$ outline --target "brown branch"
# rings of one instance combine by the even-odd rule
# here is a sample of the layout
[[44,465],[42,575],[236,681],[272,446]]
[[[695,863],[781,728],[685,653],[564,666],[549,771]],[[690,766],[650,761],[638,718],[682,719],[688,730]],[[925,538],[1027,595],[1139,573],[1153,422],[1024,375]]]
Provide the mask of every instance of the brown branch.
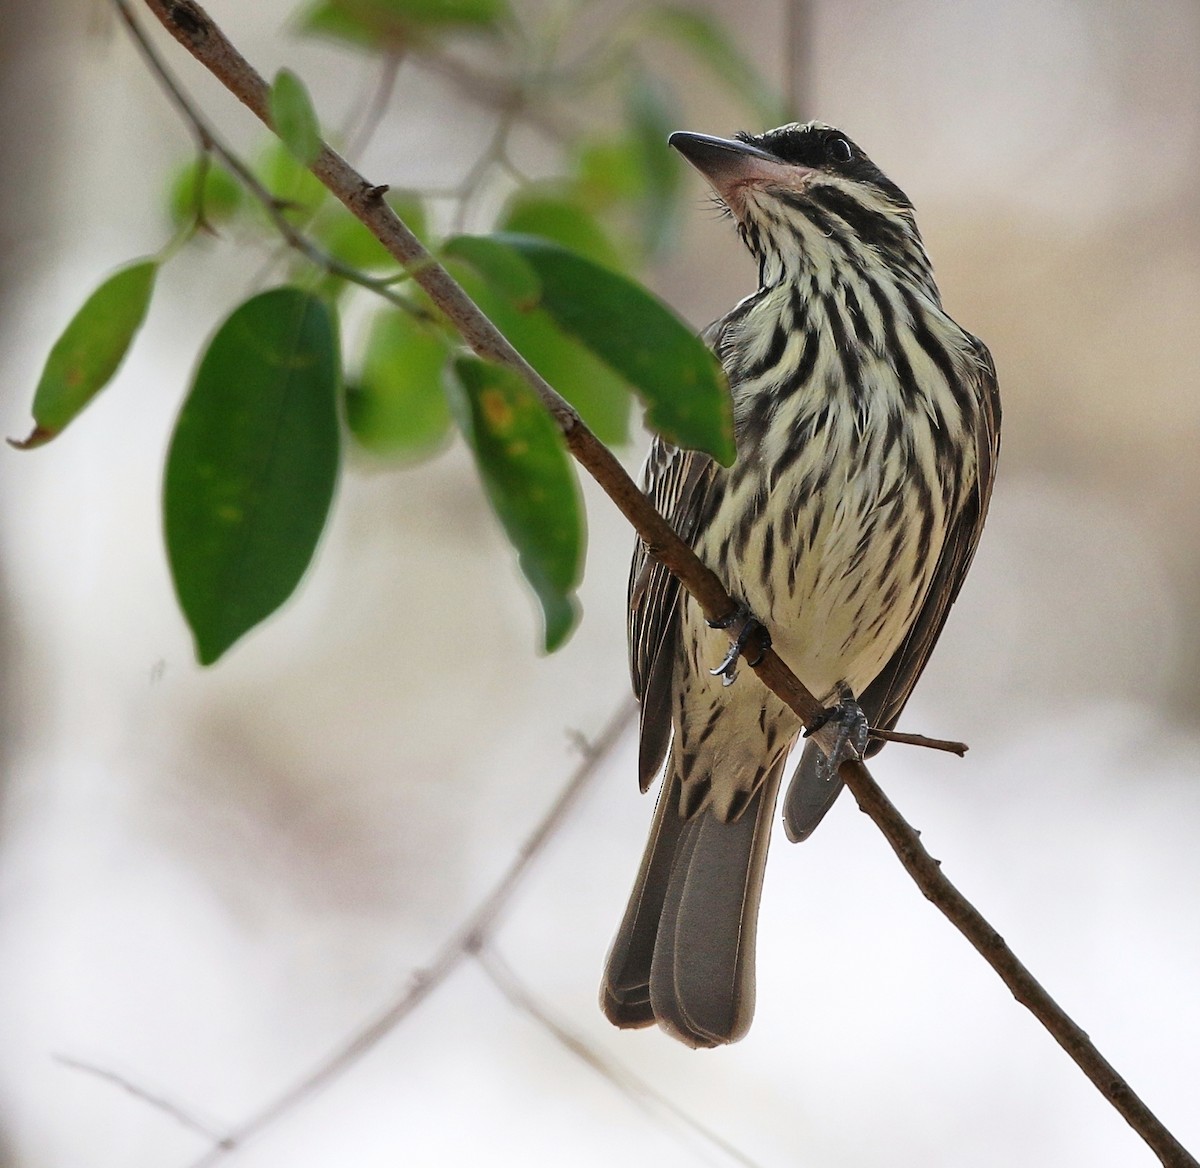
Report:
[[[648,501],[611,452],[592,435],[575,412],[515,350],[384,202],[377,186],[371,184],[326,146],[310,169],[406,268],[479,356],[515,370],[539,396],[561,430],[569,449],[629,520],[651,553],[679,579],[710,620],[719,621],[734,614],[738,608],[717,576],[703,564]],[[1007,948],[996,932],[944,877],[911,828],[885,798],[861,763],[847,762],[839,771],[865,812],[874,819],[921,890],[958,927],[1020,1000],[1035,1014],[1099,1090],[1169,1168],[1200,1167]],[[166,29],[268,127],[267,83],[239,53],[195,0],[144,0]],[[753,668],[761,680],[808,725],[822,712],[820,705],[773,650],[766,650]]]
[[1086,1033],[1068,1016],[1006,944],[1001,936],[943,873],[939,863],[923,846],[916,831],[903,817],[860,762],[844,762],[839,773],[858,801],[860,809],[874,821],[922,892],[970,942],[1004,982],[1018,1002],[1025,1006],[1168,1168],[1196,1168],[1196,1161],[1164,1126],[1095,1047]]
[[944,740],[911,733],[872,728],[869,736],[876,740],[916,746],[954,754],[962,758],[969,748],[966,743],[950,740]]
[[[513,369],[533,388],[558,425],[573,455],[608,493],[656,557],[683,581],[710,621],[721,621],[739,611],[718,577],[706,567],[654,509],[614,455],[586,427],[575,410],[521,356],[382,199],[383,187],[369,183],[329,146],[324,146],[310,169],[344,205],[370,229],[429,296],[479,357]],[[147,6],[167,29],[269,128],[268,85],[193,0],[146,0]],[[767,649],[755,669],[766,684],[786,701],[807,725],[824,709],[771,649]]]

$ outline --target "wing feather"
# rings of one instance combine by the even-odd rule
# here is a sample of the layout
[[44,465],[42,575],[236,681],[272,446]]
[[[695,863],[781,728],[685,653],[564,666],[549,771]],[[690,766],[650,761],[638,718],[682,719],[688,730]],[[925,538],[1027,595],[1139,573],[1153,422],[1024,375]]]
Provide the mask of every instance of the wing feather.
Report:
[[[976,490],[961,511],[946,537],[924,605],[907,635],[882,672],[858,699],[871,724],[888,730],[894,727],[939,637],[951,607],[960,590],[978,545],[989,505],[1000,441],[1000,403],[994,363],[987,348],[976,339],[981,419],[977,434],[978,472]],[[867,754],[874,754],[883,744],[875,743]]]
[[[641,705],[640,784],[645,791],[661,765],[670,741],[673,665],[678,647],[680,584],[663,565],[649,555],[645,544],[639,540],[632,560],[629,583],[628,632],[630,673],[634,692]],[[679,449],[655,437],[644,471],[643,487],[650,500],[685,542],[692,543],[715,465],[707,455]]]

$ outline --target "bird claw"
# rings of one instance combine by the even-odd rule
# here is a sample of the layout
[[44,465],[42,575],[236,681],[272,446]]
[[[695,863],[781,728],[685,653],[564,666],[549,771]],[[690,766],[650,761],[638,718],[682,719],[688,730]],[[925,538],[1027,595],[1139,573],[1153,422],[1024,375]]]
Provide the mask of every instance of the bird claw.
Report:
[[715,629],[728,629],[740,620],[742,624],[726,655],[717,667],[709,671],[711,676],[721,676],[723,687],[731,686],[737,677],[736,667],[749,639],[757,632],[759,652],[753,661],[746,661],[752,667],[757,666],[771,643],[770,636],[764,625],[753,615],[745,605],[740,605],[730,616],[718,621],[707,621],[708,627]]
[[837,733],[829,754],[822,754],[818,762],[817,777],[829,782],[835,777],[842,763],[849,759],[861,759],[866,748],[870,733],[869,723],[859,704],[851,697],[845,697],[835,706],[826,708],[818,718],[802,732],[805,739],[832,721],[837,724]]

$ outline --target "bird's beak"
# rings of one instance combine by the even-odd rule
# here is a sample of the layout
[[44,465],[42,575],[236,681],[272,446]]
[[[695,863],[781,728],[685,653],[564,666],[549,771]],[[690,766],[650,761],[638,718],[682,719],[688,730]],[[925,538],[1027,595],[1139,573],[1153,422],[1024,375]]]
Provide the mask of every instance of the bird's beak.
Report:
[[766,151],[742,141],[678,130],[669,136],[669,145],[677,150],[706,178],[723,201],[740,217],[744,209],[744,192],[748,187],[761,188],[767,186],[801,189],[811,171],[803,167],[788,164]]

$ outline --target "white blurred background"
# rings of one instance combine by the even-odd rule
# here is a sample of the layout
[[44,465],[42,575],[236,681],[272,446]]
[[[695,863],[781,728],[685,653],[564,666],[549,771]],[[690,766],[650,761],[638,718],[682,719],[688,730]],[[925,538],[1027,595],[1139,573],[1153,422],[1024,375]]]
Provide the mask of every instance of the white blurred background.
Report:
[[[109,1068],[223,1131],[255,1111],[394,997],[489,888],[576,763],[570,732],[595,735],[626,692],[623,612],[629,531],[593,490],[584,625],[557,657],[535,656],[536,615],[460,450],[411,471],[350,466],[316,564],[295,602],[209,672],[198,669],[172,595],[159,533],[160,476],[167,436],[200,341],[243,293],[254,271],[214,248],[168,267],[145,331],[115,384],[61,439],[34,454],[0,453],[4,791],[0,839],[0,1163],[18,1168],[182,1166],[205,1153],[205,1140],[116,1086],[56,1062],[61,1055]],[[811,114],[844,127],[914,199],[950,312],[992,346],[1005,396],[1005,446],[991,519],[971,577],[908,713],[905,728],[971,742],[966,761],[893,746],[872,767],[956,881],[1177,1136],[1200,1149],[1200,519],[1200,214],[1200,7],[1176,2],[852,0],[815,5]],[[497,947],[552,1014],[764,1165],[1140,1165],[1154,1158],[905,876],[878,833],[845,797],[806,846],[775,843],[759,929],[759,1011],[749,1038],[722,1052],[692,1053],[659,1034],[611,1030],[594,1004],[601,964],[632,880],[652,808],[636,791],[632,742],[625,741],[546,854],[500,929]],[[40,364],[57,330],[103,273],[165,240],[160,186],[191,145],[103,5],[7,0],[0,51],[2,433],[23,435]],[[329,1090],[229,1158],[240,1165],[683,1165],[727,1162],[621,1094],[520,1013],[469,962],[421,1011]],[[487,138],[487,121],[428,74],[402,72],[390,118],[361,164],[371,179],[406,186],[454,182]],[[264,73],[291,63],[335,126],[371,87],[360,59],[287,34],[291,3],[212,1],[211,12]],[[752,288],[753,269],[690,175],[694,196],[683,243],[651,281],[698,328]],[[724,5],[748,55],[780,76],[780,5]],[[747,126],[745,113],[672,58],[685,87],[687,128],[723,133]],[[257,141],[249,116],[161,37],[168,59],[236,143]]]

